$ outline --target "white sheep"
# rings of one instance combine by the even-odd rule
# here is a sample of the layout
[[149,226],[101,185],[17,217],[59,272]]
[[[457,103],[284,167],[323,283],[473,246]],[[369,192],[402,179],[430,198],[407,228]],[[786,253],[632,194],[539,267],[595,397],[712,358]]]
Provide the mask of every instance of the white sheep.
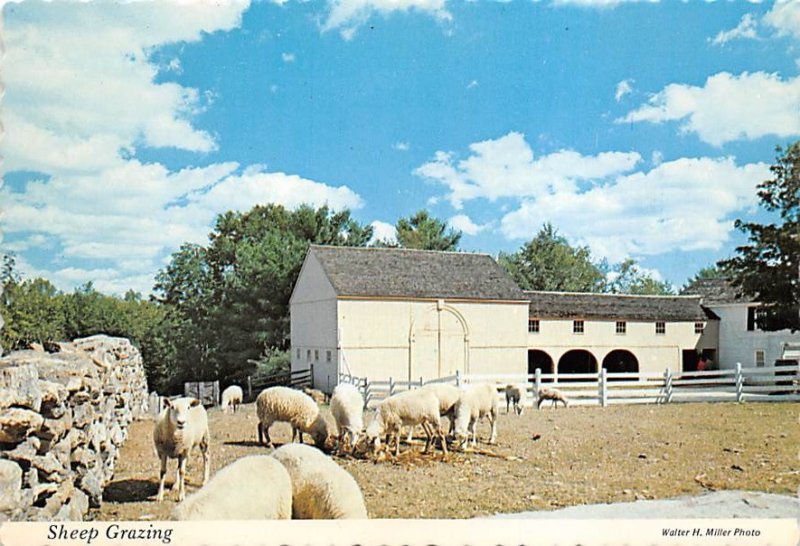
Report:
[[223,411],[227,412],[229,407],[233,413],[236,413],[240,404],[243,402],[243,389],[237,385],[230,385],[221,393],[221,407]]
[[291,519],[292,511],[292,483],[288,472],[282,464],[269,456],[260,456],[256,455],[240,458],[217,472],[205,486],[178,505],[172,513],[172,518],[178,520],[239,520],[262,519]]
[[293,492],[292,505],[292,519],[367,519],[367,511],[361,491],[355,479],[329,457],[314,447],[303,444],[287,444],[275,450],[272,456],[284,465],[291,479]]
[[322,404],[326,403],[328,399],[326,394],[320,390],[308,387],[304,387],[302,390],[305,394],[309,395],[317,404]]
[[[453,435],[455,426],[454,412],[455,406],[460,394],[460,389],[454,385],[443,383],[429,383],[419,388],[422,390],[429,390],[436,396],[439,402],[439,408],[440,416],[447,416],[450,423],[449,430],[449,434]],[[413,435],[414,427],[410,427],[408,435],[408,442],[410,443]]]
[[522,415],[527,394],[527,387],[524,385],[519,385],[509,384],[505,386],[505,395],[507,407],[506,410],[507,415],[509,412],[509,406],[513,404],[513,409],[517,415]]
[[472,438],[472,445],[476,446],[476,425],[478,420],[485,417],[489,420],[491,427],[491,432],[488,444],[496,444],[496,424],[498,413],[498,399],[496,386],[489,384],[477,384],[464,387],[455,408],[455,433],[460,447],[464,447],[471,434]]
[[568,405],[568,401],[564,394],[557,389],[543,387],[538,392],[538,399],[537,408],[540,408],[542,404],[545,400],[551,400],[554,407],[556,407],[559,401],[563,403],[566,408]]
[[422,425],[428,439],[425,448],[426,453],[436,436],[440,439],[443,452],[447,453],[446,441],[441,428],[439,409],[439,401],[430,390],[417,389],[398,393],[387,398],[378,406],[375,416],[366,430],[366,438],[373,443],[373,449],[378,449],[380,445],[380,436],[386,434],[387,438],[392,437],[395,442],[395,456],[399,455],[399,438],[402,427]]
[[160,460],[160,479],[157,499],[160,503],[163,498],[168,458],[178,459],[177,480],[179,502],[185,498],[185,474],[187,459],[195,445],[200,448],[203,459],[204,470],[202,483],[207,482],[209,475],[209,430],[206,410],[196,398],[183,397],[174,400],[164,399],[164,408],[157,419],[153,433],[153,438],[156,452]]
[[364,430],[364,421],[363,416],[364,400],[358,388],[354,385],[347,383],[341,383],[334,388],[330,403],[330,409],[337,426],[339,446],[343,446],[347,440],[351,448],[355,446],[359,435]]
[[292,443],[299,434],[300,443],[303,442],[303,433],[310,434],[318,447],[323,447],[329,435],[328,424],[320,413],[319,408],[312,398],[302,392],[286,387],[278,386],[268,388],[262,391],[256,399],[256,410],[259,421],[258,426],[258,433],[259,443],[263,444],[265,436],[267,446],[271,447],[272,443],[269,433],[269,427],[276,421],[290,422],[293,431]]

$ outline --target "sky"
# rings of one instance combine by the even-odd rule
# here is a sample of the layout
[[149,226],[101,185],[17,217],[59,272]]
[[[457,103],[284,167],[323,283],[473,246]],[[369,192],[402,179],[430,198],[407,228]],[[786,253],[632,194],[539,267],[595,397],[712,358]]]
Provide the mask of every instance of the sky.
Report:
[[43,276],[66,292],[89,281],[104,293],[151,292],[154,276],[184,242],[205,244],[217,214],[270,202],[295,207],[303,203],[350,209],[356,221],[374,226],[377,238],[392,240],[395,221],[424,208],[462,232],[461,249],[493,254],[516,251],[548,221],[574,245],[588,245],[594,259],[617,263],[630,256],[654,277],[680,287],[700,269],[732,255],[745,238],[733,228],[735,220],[772,221],[759,205],[755,186],[770,178],[776,148],[800,139],[800,2],[703,2],[599,0],[278,0],[258,2],[161,1],[54,3],[31,1],[5,4],[2,121],[3,185],[0,189],[2,252],[12,252],[25,277]]

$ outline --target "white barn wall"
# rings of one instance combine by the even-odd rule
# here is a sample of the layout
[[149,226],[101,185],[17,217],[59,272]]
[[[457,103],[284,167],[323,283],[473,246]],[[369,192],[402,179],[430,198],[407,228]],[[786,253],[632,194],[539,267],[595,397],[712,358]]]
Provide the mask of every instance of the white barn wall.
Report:
[[709,307],[720,317],[719,346],[719,364],[721,368],[731,369],[736,367],[736,363],[740,362],[743,367],[755,367],[755,350],[765,350],[765,365],[769,366],[782,357],[784,342],[800,343],[800,334],[792,334],[790,330],[784,330],[773,332],[767,332],[756,329],[752,331],[747,331],[747,304],[718,304]]

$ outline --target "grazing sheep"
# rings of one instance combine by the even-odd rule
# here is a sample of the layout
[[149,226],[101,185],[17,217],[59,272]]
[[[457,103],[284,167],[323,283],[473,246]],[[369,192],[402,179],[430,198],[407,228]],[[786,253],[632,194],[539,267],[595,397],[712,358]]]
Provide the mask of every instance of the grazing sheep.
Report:
[[467,385],[462,391],[455,408],[455,430],[456,438],[459,442],[459,447],[464,447],[468,441],[471,434],[472,438],[472,445],[476,446],[476,424],[478,420],[485,417],[489,420],[491,427],[491,432],[488,444],[496,444],[496,422],[498,414],[498,400],[496,386],[488,384]]
[[548,388],[544,387],[546,388],[541,388],[538,392],[538,399],[537,408],[540,408],[542,404],[545,400],[552,400],[552,405],[557,408],[557,402],[561,401],[564,405],[564,407],[568,407],[568,401],[562,392],[557,389],[553,388]]
[[221,406],[223,411],[227,412],[229,407],[234,414],[237,411],[239,406],[243,400],[243,392],[242,388],[236,385],[230,385],[222,392],[221,399]]
[[239,459],[217,472],[205,486],[178,505],[172,513],[172,518],[178,520],[238,520],[261,519],[291,519],[292,511],[292,483],[288,472],[282,464],[269,456],[248,456]]
[[330,402],[330,408],[338,430],[338,440],[340,449],[345,443],[346,439],[352,449],[355,445],[359,435],[363,430],[364,426],[363,413],[364,401],[360,391],[356,386],[348,383],[341,383],[335,387]]
[[320,390],[306,387],[303,387],[303,392],[309,396],[318,404],[325,404],[328,400],[327,395]]
[[395,456],[399,455],[399,438],[402,427],[422,425],[428,439],[424,451],[427,452],[435,436],[439,437],[443,452],[447,453],[446,441],[441,429],[439,410],[439,401],[430,390],[417,389],[398,393],[387,398],[378,406],[375,416],[366,430],[366,436],[376,450],[380,447],[380,435],[386,434],[387,438],[393,436],[395,443]]
[[522,415],[524,409],[524,405],[527,393],[527,387],[523,385],[518,385],[508,384],[505,388],[505,396],[507,405],[506,412],[508,414],[510,405],[513,404],[514,411],[518,415]]
[[284,465],[291,479],[293,493],[292,502],[292,519],[367,519],[367,511],[361,491],[355,479],[329,457],[314,447],[302,444],[287,444],[275,450],[272,456]]
[[[434,393],[439,402],[439,408],[440,416],[447,416],[450,422],[449,431],[450,436],[454,433],[455,425],[454,413],[455,405],[458,400],[460,393],[460,389],[456,386],[444,383],[430,383],[421,387],[420,390],[428,390]],[[408,442],[410,443],[413,435],[414,427],[410,427],[408,437]]]
[[271,448],[272,444],[269,434],[269,428],[274,422],[279,421],[289,422],[293,428],[292,443],[299,434],[300,442],[303,443],[303,432],[312,435],[316,447],[323,447],[329,435],[328,424],[320,413],[317,404],[307,395],[299,391],[286,387],[279,386],[268,388],[262,391],[256,399],[256,410],[259,421],[258,426],[258,433],[259,443],[263,444],[265,436],[267,446]]
[[160,479],[157,500],[161,502],[163,497],[168,458],[178,458],[177,482],[178,488],[178,500],[182,501],[185,497],[185,474],[187,459],[192,449],[197,445],[200,449],[202,454],[204,468],[203,483],[207,482],[209,475],[209,434],[207,412],[198,399],[185,397],[172,400],[164,399],[164,408],[160,414],[154,428],[153,435],[154,443],[157,454],[160,459]]

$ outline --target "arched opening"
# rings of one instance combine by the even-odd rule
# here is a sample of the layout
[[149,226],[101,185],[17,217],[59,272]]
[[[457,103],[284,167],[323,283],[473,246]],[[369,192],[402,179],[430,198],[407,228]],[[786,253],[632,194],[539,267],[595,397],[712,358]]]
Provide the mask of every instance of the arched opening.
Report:
[[[603,360],[602,367],[606,369],[608,373],[635,373],[639,371],[638,360],[633,353],[627,350],[621,349],[610,351]],[[636,380],[636,378],[609,378],[609,380]]]
[[558,363],[558,372],[560,381],[569,381],[570,377],[562,377],[570,374],[593,373],[597,373],[597,359],[588,351],[580,349],[577,349],[566,352],[560,359]]
[[[540,369],[542,374],[553,374],[553,360],[546,352],[541,350],[532,349],[528,351],[528,374],[531,375],[535,374],[536,368]],[[549,378],[542,381],[551,381]]]

